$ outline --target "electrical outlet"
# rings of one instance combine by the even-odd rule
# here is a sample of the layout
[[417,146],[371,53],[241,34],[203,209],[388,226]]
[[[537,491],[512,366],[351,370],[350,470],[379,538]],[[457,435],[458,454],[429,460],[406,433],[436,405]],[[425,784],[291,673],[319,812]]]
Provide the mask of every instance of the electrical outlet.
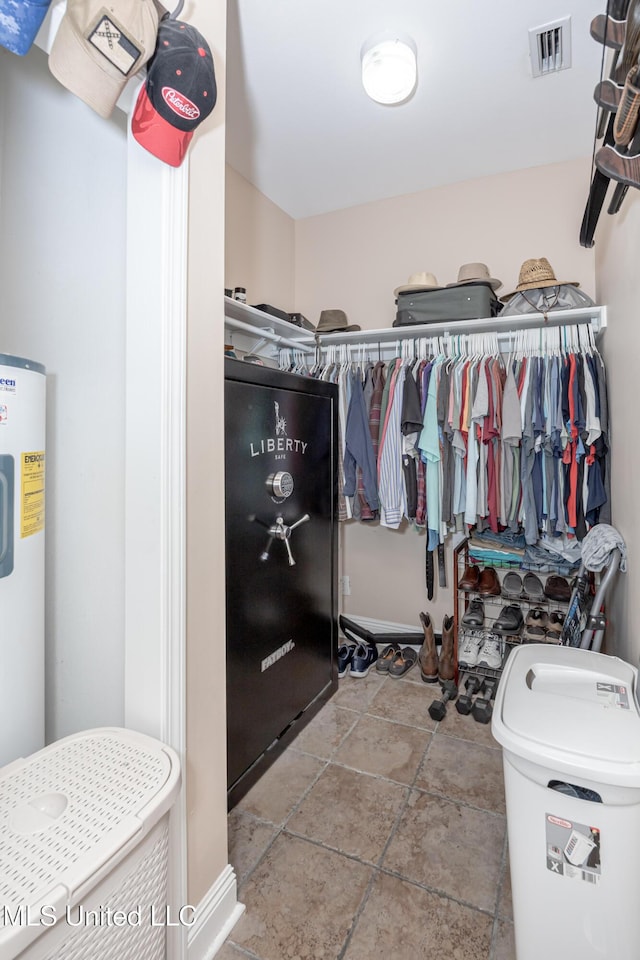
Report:
[[347,575],[345,575],[340,578],[341,582],[341,593],[346,596],[351,594],[350,583],[350,577]]

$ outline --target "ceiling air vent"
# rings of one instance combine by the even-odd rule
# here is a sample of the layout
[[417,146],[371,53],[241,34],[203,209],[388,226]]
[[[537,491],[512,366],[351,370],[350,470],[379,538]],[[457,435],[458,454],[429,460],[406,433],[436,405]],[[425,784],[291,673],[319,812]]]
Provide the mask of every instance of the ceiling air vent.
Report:
[[557,72],[571,67],[571,47],[570,16],[545,25],[529,29],[529,38],[532,73],[534,78]]

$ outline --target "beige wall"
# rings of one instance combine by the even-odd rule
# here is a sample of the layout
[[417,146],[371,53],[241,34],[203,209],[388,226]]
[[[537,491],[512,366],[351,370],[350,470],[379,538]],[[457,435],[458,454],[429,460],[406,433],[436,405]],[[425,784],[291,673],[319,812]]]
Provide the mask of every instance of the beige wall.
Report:
[[578,236],[589,178],[589,161],[585,160],[532,168],[394,198],[299,221],[295,223],[295,307],[316,323],[322,308],[343,308],[353,322],[365,328],[390,327],[395,316],[393,290],[418,271],[433,272],[440,283],[455,282],[461,263],[480,261],[488,264],[493,276],[503,279],[505,293],[515,288],[521,263],[531,257],[547,256],[559,280],[578,281],[591,297],[595,292],[594,253],[579,246]]
[[341,574],[349,576],[351,595],[341,598],[342,611],[347,615],[358,616],[407,625],[414,630],[421,630],[419,614],[423,610],[431,615],[436,631],[440,633],[443,617],[453,614],[451,583],[452,575],[452,561],[451,544],[447,542],[445,553],[447,572],[447,585],[445,589],[439,587],[437,568],[434,573],[434,596],[431,602],[427,599],[425,575],[426,534],[411,527],[405,521],[397,531],[349,520],[342,528],[342,561]]
[[226,165],[226,212],[225,287],[245,286],[247,293],[248,304],[267,303],[289,312],[294,311],[294,221],[232,168]]
[[[493,275],[504,281],[503,293],[515,289],[521,262],[531,257],[547,256],[559,280],[578,281],[587,294],[595,297],[595,254],[579,246],[578,236],[589,178],[589,161],[585,160],[528,169],[373,203],[295,222],[296,307],[316,323],[322,308],[339,307],[364,328],[391,327],[394,316],[393,289],[417,271],[433,272],[440,283],[455,282],[460,264],[478,261],[487,263]],[[427,603],[424,570],[425,536],[406,525],[396,532],[378,526],[350,522],[342,528],[341,572],[350,577],[351,595],[342,599],[345,613],[419,626],[419,610],[429,610],[437,627],[452,610],[451,563],[448,551],[447,588],[439,590],[436,577],[434,600]]]
[[187,354],[187,762],[188,902],[197,904],[227,866],[226,769],[226,694],[224,670],[225,647],[224,540],[223,373],[224,158],[224,103],[226,0],[217,0],[212,4],[198,3],[197,15],[189,18],[210,41],[216,66],[218,103],[204,130],[195,138],[190,151],[189,251]]
[[608,371],[610,414],[612,422],[612,523],[624,537],[628,551],[628,572],[618,576],[609,611],[610,627],[607,634],[607,652],[616,654],[637,667],[640,656],[640,634],[633,596],[640,597],[640,513],[638,497],[638,478],[640,474],[640,448],[636,442],[638,401],[635,391],[638,380],[638,357],[640,353],[640,288],[637,252],[640,248],[640,194],[631,188],[618,215],[612,217],[607,215],[605,206],[595,233],[596,270],[598,297],[608,307],[608,326],[603,339],[603,349]]

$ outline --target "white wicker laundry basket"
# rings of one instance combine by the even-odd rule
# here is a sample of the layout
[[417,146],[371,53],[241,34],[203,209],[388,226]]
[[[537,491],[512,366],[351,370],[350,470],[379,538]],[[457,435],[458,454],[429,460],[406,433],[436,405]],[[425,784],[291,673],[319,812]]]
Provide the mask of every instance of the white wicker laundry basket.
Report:
[[120,728],[101,728],[73,735],[0,769],[0,960],[164,960],[167,916],[168,818],[180,784],[179,756],[165,744],[144,735]]

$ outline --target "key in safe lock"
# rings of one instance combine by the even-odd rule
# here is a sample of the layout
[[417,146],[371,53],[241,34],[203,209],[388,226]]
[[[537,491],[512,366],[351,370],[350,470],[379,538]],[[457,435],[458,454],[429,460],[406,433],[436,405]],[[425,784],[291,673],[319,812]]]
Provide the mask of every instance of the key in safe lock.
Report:
[[[261,562],[269,559],[270,550],[274,540],[279,540],[284,542],[287,552],[289,565],[294,566],[295,562],[289,542],[292,530],[311,519],[308,513],[292,524],[285,524],[283,516],[277,516],[274,523],[270,524],[254,515],[250,518],[269,530],[269,538],[265,547],[260,556]],[[284,502],[293,493],[294,487],[293,477],[287,471],[280,471],[274,474],[270,474],[266,481],[266,485],[272,499],[279,504]]]

